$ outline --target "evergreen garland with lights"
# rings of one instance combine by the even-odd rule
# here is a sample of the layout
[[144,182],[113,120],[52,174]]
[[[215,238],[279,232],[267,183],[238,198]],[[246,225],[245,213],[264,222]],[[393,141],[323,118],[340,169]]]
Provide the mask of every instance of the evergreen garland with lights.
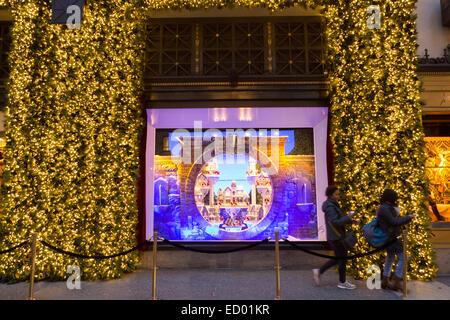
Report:
[[[139,2],[132,0],[99,0],[86,2],[81,30],[69,30],[66,26],[50,25],[50,8],[47,0],[9,0],[13,19],[9,93],[6,130],[7,146],[2,201],[3,218],[0,222],[0,249],[7,248],[29,238],[32,232],[37,232],[40,238],[66,250],[87,254],[108,255],[131,248],[136,244],[137,202],[136,182],[138,178],[139,146],[143,124],[139,98],[142,93],[144,10],[171,9],[189,9],[236,6],[263,7],[275,10],[297,4],[309,7],[324,5],[323,14],[326,21],[327,59],[331,104],[331,136],[334,146],[336,184],[341,188],[343,209],[360,208],[358,219],[365,223],[371,220],[382,190],[389,187],[399,191],[402,213],[418,215],[410,225],[409,240],[409,276],[414,279],[429,280],[436,274],[429,228],[430,219],[426,205],[426,181],[424,172],[423,134],[417,69],[414,0],[331,0],[327,1],[247,0],[228,1],[212,0],[146,0]],[[72,259],[50,251],[38,245],[36,268],[37,279],[65,279],[67,265],[80,265],[83,279],[115,278],[136,268],[138,261],[137,253],[104,261]],[[0,275],[2,279],[26,280],[29,276],[29,249],[22,248],[14,252],[0,257]],[[367,278],[366,269],[371,264],[381,265],[383,254],[352,260],[350,271],[358,278]],[[366,7],[378,3],[382,13],[381,29],[370,30],[367,25]],[[359,229],[357,251],[369,249]]]
[[[136,243],[137,205],[137,183],[139,168],[139,151],[143,120],[140,98],[142,83],[142,35],[140,19],[134,7],[134,1],[92,1],[85,7],[83,24],[81,30],[72,30],[63,25],[50,25],[50,3],[46,0],[14,1],[11,9],[13,20],[10,68],[9,103],[6,112],[7,161],[3,185],[2,210],[6,215],[1,222],[1,248],[8,247],[30,237],[32,232],[36,232],[39,238],[66,250],[88,255],[110,255],[132,248]],[[98,261],[71,258],[54,252],[39,244],[37,248],[36,279],[65,279],[68,265],[80,265],[82,279],[118,278],[124,272],[134,270],[139,262],[136,252],[117,258]],[[4,279],[26,280],[29,276],[29,247],[24,247],[10,254],[0,256],[0,276]]]
[[[353,0],[328,5],[326,13],[327,25],[328,59],[331,94],[331,137],[334,146],[335,166],[335,183],[343,190],[342,205],[346,210],[359,209],[360,213],[356,217],[362,224],[353,228],[358,234],[358,242],[354,250],[360,252],[367,249],[367,243],[362,235],[362,226],[373,219],[383,190],[389,188],[397,190],[402,215],[415,214],[416,218],[408,226],[409,277],[413,279],[431,280],[437,272],[431,240],[430,218],[427,206],[427,180],[425,174],[424,136],[421,121],[420,84],[417,74],[415,12],[415,1],[359,1]],[[369,265],[383,266],[385,254],[381,253],[351,261],[350,268],[352,275],[358,278],[366,278]],[[367,17],[366,8],[373,4],[379,5],[381,10],[381,29],[370,30],[366,24]],[[339,28],[329,28],[335,24]]]

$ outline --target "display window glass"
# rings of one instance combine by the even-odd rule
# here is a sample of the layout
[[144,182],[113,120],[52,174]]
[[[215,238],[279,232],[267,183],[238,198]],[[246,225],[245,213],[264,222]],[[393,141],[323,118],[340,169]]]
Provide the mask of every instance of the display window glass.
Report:
[[[162,141],[168,137],[170,154],[161,149],[155,156],[153,218],[155,231],[162,237],[171,240],[185,241],[262,240],[273,236],[274,231],[279,231],[281,236],[293,240],[318,240],[318,234],[313,128],[298,128],[278,130],[265,128],[246,130],[232,129],[211,131],[178,133],[174,130],[156,130],[156,137]],[[210,147],[216,142],[215,148]]]
[[430,215],[433,222],[450,222],[450,137],[425,137],[425,144],[426,160],[425,164],[426,168],[426,173],[429,183],[429,205]]

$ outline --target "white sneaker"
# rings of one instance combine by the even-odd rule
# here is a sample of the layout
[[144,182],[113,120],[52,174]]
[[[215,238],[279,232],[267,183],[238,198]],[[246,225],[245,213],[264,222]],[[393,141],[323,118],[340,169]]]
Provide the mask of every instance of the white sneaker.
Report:
[[313,275],[314,280],[316,285],[319,286],[320,284],[320,274],[319,269],[312,269]]
[[339,282],[337,286],[339,288],[343,289],[347,289],[351,290],[356,288],[356,286],[355,285],[350,283],[347,280],[345,283],[341,283]]

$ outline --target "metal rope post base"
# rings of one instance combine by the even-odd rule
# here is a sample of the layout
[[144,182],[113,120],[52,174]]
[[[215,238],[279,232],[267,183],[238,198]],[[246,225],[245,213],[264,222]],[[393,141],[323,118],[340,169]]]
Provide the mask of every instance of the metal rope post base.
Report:
[[30,280],[29,295],[28,300],[36,300],[33,295],[34,293],[34,284],[35,268],[36,248],[37,237],[36,233],[33,233],[31,239],[31,249],[30,274]]
[[275,257],[276,267],[275,265],[276,271],[276,295],[275,300],[281,300],[280,289],[280,266],[279,247],[279,231],[275,231]]

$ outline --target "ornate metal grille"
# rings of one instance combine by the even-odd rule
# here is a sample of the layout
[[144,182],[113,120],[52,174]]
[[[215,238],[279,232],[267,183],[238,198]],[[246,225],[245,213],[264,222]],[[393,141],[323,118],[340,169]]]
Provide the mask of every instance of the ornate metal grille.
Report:
[[324,49],[325,45],[324,38],[324,26],[320,23],[306,23],[307,31],[307,47],[306,51],[307,55],[306,57],[307,61],[306,65],[307,67],[307,72],[310,74],[322,74],[325,72],[325,68]]
[[218,23],[216,24],[207,24],[203,25],[203,69],[203,73],[206,75],[224,75],[229,74],[233,65],[233,29],[231,24],[222,24]]
[[264,23],[212,23],[203,25],[203,71],[204,75],[229,75],[233,70],[238,74],[243,74],[247,75],[254,74],[263,74],[265,61],[264,52],[265,48]]
[[193,29],[193,24],[179,24],[155,23],[153,22],[147,25],[147,38],[145,62],[146,60],[145,73],[151,76],[183,76],[190,75],[192,71]]
[[304,74],[322,74],[324,71],[323,64],[323,34],[320,22],[314,23],[299,22],[287,23],[274,23],[275,45],[275,73],[281,75]]
[[235,66],[237,74],[261,74],[265,73],[265,40],[264,23],[239,23],[234,25],[235,29]]
[[186,77],[205,76],[246,76],[323,75],[324,71],[323,52],[324,46],[323,25],[319,18],[299,17],[294,19],[274,18],[233,19],[207,20],[198,19],[184,20],[152,20],[148,26],[148,33],[145,74],[147,79],[152,79],[170,76],[182,76]]

